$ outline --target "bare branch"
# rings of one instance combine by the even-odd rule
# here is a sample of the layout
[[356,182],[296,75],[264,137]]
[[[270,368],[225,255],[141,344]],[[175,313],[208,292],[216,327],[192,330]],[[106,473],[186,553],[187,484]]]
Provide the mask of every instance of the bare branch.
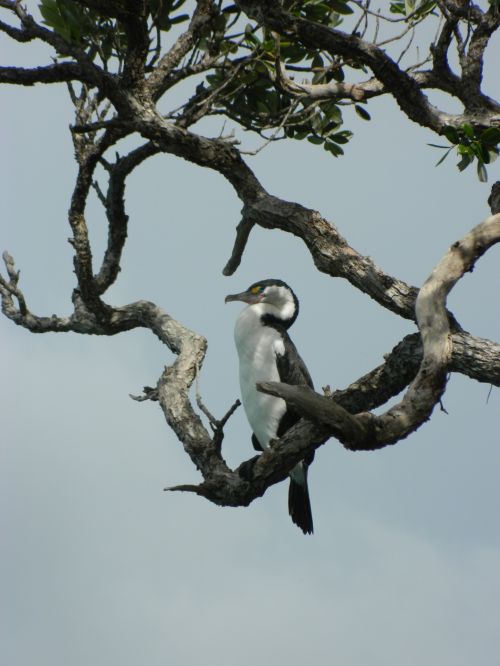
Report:
[[12,296],[16,298],[18,302],[18,306],[20,315],[26,316],[28,312],[24,296],[18,286],[19,276],[19,271],[16,271],[14,261],[8,252],[4,251],[2,257],[6,267],[7,273],[9,277],[9,281],[6,281],[0,274],[0,292],[3,298],[13,307]]
[[[0,293],[2,304],[2,312],[15,323],[33,332],[38,333],[53,331],[64,332],[70,330],[72,326],[71,318],[59,318],[54,315],[51,317],[38,317],[33,315],[29,310],[23,293],[18,285],[19,279],[19,271],[15,271],[15,264],[13,259],[8,252],[4,251],[3,258],[9,279],[7,281],[0,273]],[[15,298],[17,301],[17,307],[14,302]]]
[[244,251],[251,231],[254,225],[254,223],[249,216],[243,216],[236,230],[236,238],[231,256],[223,270],[223,274],[227,276],[232,275],[236,270],[240,264],[242,256]]
[[278,60],[276,68],[276,81],[282,89],[291,94],[303,98],[305,94],[309,99],[347,98],[356,101],[364,100],[365,94],[364,89],[356,84],[352,84],[340,82],[333,80],[328,83],[321,83],[311,84],[302,82],[298,83],[288,78],[285,67]]
[[12,38],[21,43],[31,41],[34,37],[23,30],[10,25],[0,20],[0,31],[3,32]]
[[126,177],[146,159],[159,152],[159,147],[149,142],[129,153],[127,156],[118,159],[114,165],[108,165],[109,179],[108,191],[104,202],[108,223],[108,241],[101,268],[95,278],[96,289],[99,294],[103,294],[116,279],[120,270],[120,263],[123,249],[127,236],[128,217],[125,211],[124,196]]

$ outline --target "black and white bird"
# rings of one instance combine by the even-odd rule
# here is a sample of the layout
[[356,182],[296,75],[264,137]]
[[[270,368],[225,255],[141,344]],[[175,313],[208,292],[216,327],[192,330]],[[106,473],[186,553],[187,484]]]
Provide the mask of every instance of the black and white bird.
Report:
[[[314,387],[309,373],[286,330],[296,321],[299,310],[298,299],[290,287],[283,281],[276,279],[267,279],[253,284],[244,292],[227,296],[224,302],[241,301],[247,304],[237,319],[234,332],[239,361],[239,373],[242,401],[246,415],[253,432],[252,441],[255,449],[262,451],[269,447],[272,440],[281,437],[300,417],[288,408],[285,400],[258,391],[256,387],[257,382],[274,381],[295,385]],[[306,534],[313,534],[313,523],[307,481],[308,466],[312,461],[312,456],[307,460],[303,460],[291,470],[288,502],[291,519]]]

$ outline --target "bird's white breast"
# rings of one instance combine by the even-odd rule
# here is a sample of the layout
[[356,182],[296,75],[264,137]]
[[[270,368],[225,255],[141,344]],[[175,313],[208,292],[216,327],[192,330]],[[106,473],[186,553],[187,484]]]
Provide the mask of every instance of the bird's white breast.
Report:
[[260,318],[261,314],[259,306],[247,306],[238,317],[235,327],[235,340],[239,358],[240,368],[239,372],[242,401],[249,423],[263,448],[267,448],[271,439],[275,438],[279,423],[286,410],[286,403],[281,399],[257,391],[255,383],[266,381],[280,381],[276,360],[276,355],[283,355],[285,351],[282,338],[274,328],[262,325]]

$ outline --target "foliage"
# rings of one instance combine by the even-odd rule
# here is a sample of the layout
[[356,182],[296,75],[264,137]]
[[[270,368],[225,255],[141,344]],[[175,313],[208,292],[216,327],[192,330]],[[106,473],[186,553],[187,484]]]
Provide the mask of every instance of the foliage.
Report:
[[[99,57],[105,66],[114,58],[121,66],[128,44],[124,28],[119,21],[104,17],[97,11],[81,5],[77,0],[41,0],[39,7],[45,25],[51,28],[67,41],[86,50],[87,55],[92,59]],[[187,13],[179,14],[177,12],[187,0],[148,0],[148,13],[150,20],[151,30],[167,32],[175,25],[187,21],[189,17]]]
[[[336,157],[343,154],[343,146],[351,137],[353,132],[342,130],[343,118],[340,106],[334,100],[312,101],[298,98],[276,80],[275,65],[278,57],[283,66],[310,76],[313,84],[345,80],[344,64],[340,58],[335,60],[318,49],[310,49],[286,39],[278,40],[271,32],[251,23],[243,23],[241,13],[235,5],[220,2],[210,24],[200,35],[190,57],[190,63],[198,63],[204,57],[221,56],[217,65],[207,73],[197,88],[198,98],[214,99],[212,114],[224,113],[247,129],[265,136],[265,131],[281,130],[281,136],[300,140],[306,138],[313,144],[322,145],[327,152]],[[45,24],[71,43],[80,46],[92,60],[99,59],[106,68],[122,71],[127,45],[126,32],[119,20],[101,16],[97,11],[82,6],[75,0],[42,0],[39,7]],[[147,4],[151,55],[150,68],[156,61],[161,48],[162,36],[175,26],[188,20],[188,15],[179,12],[186,0],[149,0]],[[353,13],[348,0],[306,0],[291,4],[292,13],[331,27],[340,25],[343,16]],[[369,113],[357,103],[356,112],[366,120],[370,119]],[[352,60],[349,65],[352,69],[361,67]]]
[[461,172],[476,160],[478,177],[481,182],[487,182],[487,174],[486,165],[492,163],[498,157],[499,151],[498,145],[500,142],[500,129],[495,127],[491,127],[481,130],[476,130],[469,124],[465,124],[457,129],[450,126],[445,128],[444,133],[446,137],[452,145],[450,147],[433,144],[428,144],[434,147],[447,150],[437,163],[436,166],[440,165],[446,158],[455,146],[456,151],[460,159],[457,166]]
[[[212,6],[211,20],[198,31],[193,48],[182,64],[185,71],[198,72],[196,92],[178,111],[169,115],[172,120],[188,126],[203,116],[224,115],[268,140],[284,138],[305,139],[337,157],[343,154],[343,147],[350,139],[353,133],[343,128],[342,106],[351,106],[362,119],[371,120],[365,105],[368,99],[341,100],[332,95],[322,99],[301,93],[302,80],[312,87],[345,82],[347,70],[351,79],[354,70],[366,72],[366,66],[355,57],[333,56],[323,49],[307,47],[299,40],[277,34],[245,16],[238,5],[222,0]],[[109,71],[122,72],[129,43],[126,30],[120,19],[91,7],[100,5],[72,0],[41,0],[39,7],[45,24],[63,38],[65,43],[80,47],[92,61],[98,61]],[[447,150],[438,164],[455,148],[460,158],[458,168],[462,171],[476,161],[479,179],[486,180],[486,166],[498,156],[499,131],[494,127],[474,127],[467,122],[457,126],[446,126],[442,132],[452,146],[429,144]],[[185,11],[185,0],[146,0],[149,47],[147,69],[151,70],[160,59],[166,36],[178,26],[185,27],[190,17]],[[289,0],[283,4],[292,15],[336,29],[364,3],[347,0]],[[390,11],[414,31],[417,25],[439,10],[438,3],[431,0],[403,0],[390,2]],[[364,18],[350,26],[355,34],[363,36],[368,28],[368,2]],[[61,45],[59,56],[63,58],[69,55]]]

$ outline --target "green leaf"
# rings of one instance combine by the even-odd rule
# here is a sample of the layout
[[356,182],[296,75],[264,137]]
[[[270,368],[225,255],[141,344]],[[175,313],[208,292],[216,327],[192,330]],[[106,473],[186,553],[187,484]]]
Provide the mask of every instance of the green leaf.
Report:
[[466,123],[467,124],[462,125],[461,128],[463,132],[468,138],[473,139],[474,137],[474,130],[471,125]]
[[459,144],[457,148],[458,155],[467,156],[472,160],[474,159],[474,153],[473,149],[469,146],[464,144]]
[[308,136],[308,141],[313,144],[315,145],[319,145],[323,143],[324,141],[322,138],[314,135],[310,136]]
[[323,127],[323,120],[320,114],[316,113],[313,117],[311,123],[312,127],[316,132],[320,133]]
[[343,149],[338,145],[336,143],[330,142],[329,141],[324,143],[324,149],[326,150],[336,157],[343,155],[344,153]]
[[267,105],[264,102],[257,100],[256,105],[257,111],[262,114],[268,115],[269,113],[269,109]]
[[[452,150],[453,150],[453,147],[449,147],[444,154],[438,161],[435,165],[435,167],[439,166],[440,164],[444,162],[444,161]],[[436,146],[434,147],[443,148],[442,146],[441,146]],[[428,144],[431,145],[433,144]]]
[[346,130],[329,136],[329,141],[332,141],[338,144],[345,144],[349,142],[349,141],[352,137],[352,132]]
[[474,158],[467,154],[464,154],[462,158],[457,165],[458,169],[462,172],[464,170],[472,163],[473,159]]
[[400,14],[405,15],[405,7],[404,2],[391,2],[390,8],[390,12],[396,14]]
[[450,142],[454,144],[458,144],[460,143],[460,139],[459,135],[457,131],[454,127],[450,126],[446,126],[443,131],[443,133]]
[[64,22],[60,14],[59,9],[55,1],[56,0],[43,0],[39,7],[42,16],[44,20],[43,23],[54,30],[59,33],[65,29]]
[[494,149],[489,151],[490,164],[494,162],[498,157],[499,155],[498,151]]
[[485,145],[480,142],[475,142],[471,145],[479,161],[481,161],[487,164],[490,162],[489,150]]
[[328,0],[328,6],[333,10],[339,14],[344,15],[348,15],[353,13],[353,9],[345,2],[341,0]]
[[322,105],[322,110],[325,117],[330,121],[336,122],[339,126],[342,122],[342,114],[340,108],[333,102],[329,102],[326,104]]
[[371,120],[371,116],[365,108],[359,105],[355,105],[355,110],[358,115],[363,119],[367,121]]
[[488,177],[487,176],[487,172],[486,168],[484,164],[481,160],[478,160],[477,168],[477,172],[478,176],[480,182],[487,182]]
[[328,27],[334,29],[338,27],[342,22],[342,18],[340,14],[335,12],[331,12],[329,20],[328,23]]
[[489,127],[481,133],[479,138],[482,144],[491,147],[495,147],[500,141],[500,129],[495,127]]
[[300,130],[296,130],[294,138],[300,140],[302,140],[306,138],[309,134],[309,130],[307,129],[298,129]]
[[297,44],[290,44],[287,46],[283,46],[283,42],[281,45],[281,55],[284,61],[290,63],[296,63],[301,61],[305,58],[306,54],[306,49]]
[[322,58],[320,54],[316,53],[311,63],[311,67],[316,68],[322,68],[324,67],[324,63]]
[[405,6],[405,12],[406,16],[407,16],[413,12],[415,8],[416,0],[405,0],[404,4]]
[[323,128],[322,134],[324,138],[325,137],[329,136],[330,134],[334,132],[340,127],[339,123],[338,123],[334,121],[329,121]]

